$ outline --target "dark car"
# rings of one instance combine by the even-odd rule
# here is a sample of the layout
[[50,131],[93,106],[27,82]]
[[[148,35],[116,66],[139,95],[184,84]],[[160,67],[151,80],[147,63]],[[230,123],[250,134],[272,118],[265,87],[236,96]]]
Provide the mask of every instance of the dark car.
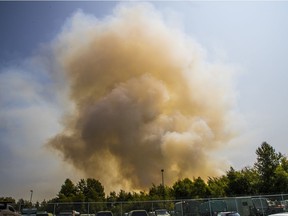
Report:
[[97,212],[96,216],[113,216],[113,213],[110,211],[101,211]]
[[129,212],[128,216],[149,216],[146,210],[133,210]]

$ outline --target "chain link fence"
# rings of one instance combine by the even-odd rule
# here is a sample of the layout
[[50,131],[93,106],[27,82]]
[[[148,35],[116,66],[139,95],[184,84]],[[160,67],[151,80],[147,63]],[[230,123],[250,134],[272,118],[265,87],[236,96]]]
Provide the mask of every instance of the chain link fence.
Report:
[[[217,198],[196,199],[174,200],[143,201],[119,202],[104,202],[58,203],[49,203],[46,207],[45,211],[52,213],[54,215],[58,215],[62,212],[77,212],[77,214],[84,216],[91,216],[95,215],[100,211],[111,211],[114,216],[125,216],[132,210],[142,209],[147,211],[150,216],[155,216],[154,210],[159,209],[166,209],[171,216],[214,216],[221,212],[225,212],[229,211],[238,212],[242,216],[266,216],[275,213],[284,212],[288,212],[288,194],[280,194],[276,195],[270,195],[233,197]],[[76,216],[71,213],[71,216]]]

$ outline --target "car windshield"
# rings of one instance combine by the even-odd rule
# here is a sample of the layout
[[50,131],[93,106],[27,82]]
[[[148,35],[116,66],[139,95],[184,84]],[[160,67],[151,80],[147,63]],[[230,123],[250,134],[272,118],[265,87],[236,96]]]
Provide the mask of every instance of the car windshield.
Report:
[[132,216],[147,216],[147,213],[144,211],[136,211],[132,213]]
[[232,213],[227,213],[227,216],[240,216],[239,213],[234,213],[236,212]]
[[157,210],[154,212],[158,215],[162,215],[167,214],[167,211],[165,210]]
[[112,212],[99,212],[98,211],[97,216],[113,216]]

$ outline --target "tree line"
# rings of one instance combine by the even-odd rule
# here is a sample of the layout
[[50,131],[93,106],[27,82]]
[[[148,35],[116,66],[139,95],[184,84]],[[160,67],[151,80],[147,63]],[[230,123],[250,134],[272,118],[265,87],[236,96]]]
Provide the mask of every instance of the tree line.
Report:
[[[192,179],[186,178],[177,180],[172,186],[152,184],[148,191],[133,192],[129,192],[122,190],[118,192],[113,191],[106,195],[104,188],[100,181],[92,178],[82,179],[75,185],[70,179],[66,179],[55,198],[49,200],[35,203],[33,207],[45,209],[49,203],[96,202],[107,202],[111,203],[115,202],[136,201],[159,200],[169,200],[190,199],[216,197],[240,196],[266,194],[264,195],[273,194],[288,193],[288,158],[279,152],[276,152],[274,148],[266,142],[263,142],[261,146],[256,149],[257,160],[252,167],[246,167],[237,171],[232,167],[223,175],[219,177],[209,177],[206,182],[200,177],[195,177]],[[0,201],[10,201],[19,206],[26,207],[31,207],[32,203],[21,199],[16,202],[12,197],[1,197]]]

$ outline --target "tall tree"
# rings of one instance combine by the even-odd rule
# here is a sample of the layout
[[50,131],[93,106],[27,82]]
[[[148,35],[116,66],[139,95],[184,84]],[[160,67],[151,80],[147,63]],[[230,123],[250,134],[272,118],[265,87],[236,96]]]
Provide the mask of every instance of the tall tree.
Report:
[[98,180],[92,178],[88,178],[87,180],[87,184],[88,192],[86,196],[87,196],[89,200],[94,201],[104,201],[105,197],[104,187],[102,185]]
[[274,182],[276,169],[280,164],[281,158],[283,157],[281,153],[276,153],[274,148],[272,146],[265,142],[263,142],[261,146],[256,150],[257,157],[257,161],[254,165],[260,176],[260,180],[259,191],[261,193],[270,193],[274,192],[271,186],[272,186],[276,183]]
[[89,202],[93,201],[94,202],[104,201],[105,199],[104,187],[102,185],[98,180],[91,178],[85,179],[87,180],[82,179],[78,182],[77,187],[78,191],[84,196],[84,200]]
[[60,191],[58,195],[58,198],[63,201],[72,201],[72,199],[70,198],[72,198],[76,195],[77,189],[73,182],[68,178],[67,178],[64,183],[61,187]]

